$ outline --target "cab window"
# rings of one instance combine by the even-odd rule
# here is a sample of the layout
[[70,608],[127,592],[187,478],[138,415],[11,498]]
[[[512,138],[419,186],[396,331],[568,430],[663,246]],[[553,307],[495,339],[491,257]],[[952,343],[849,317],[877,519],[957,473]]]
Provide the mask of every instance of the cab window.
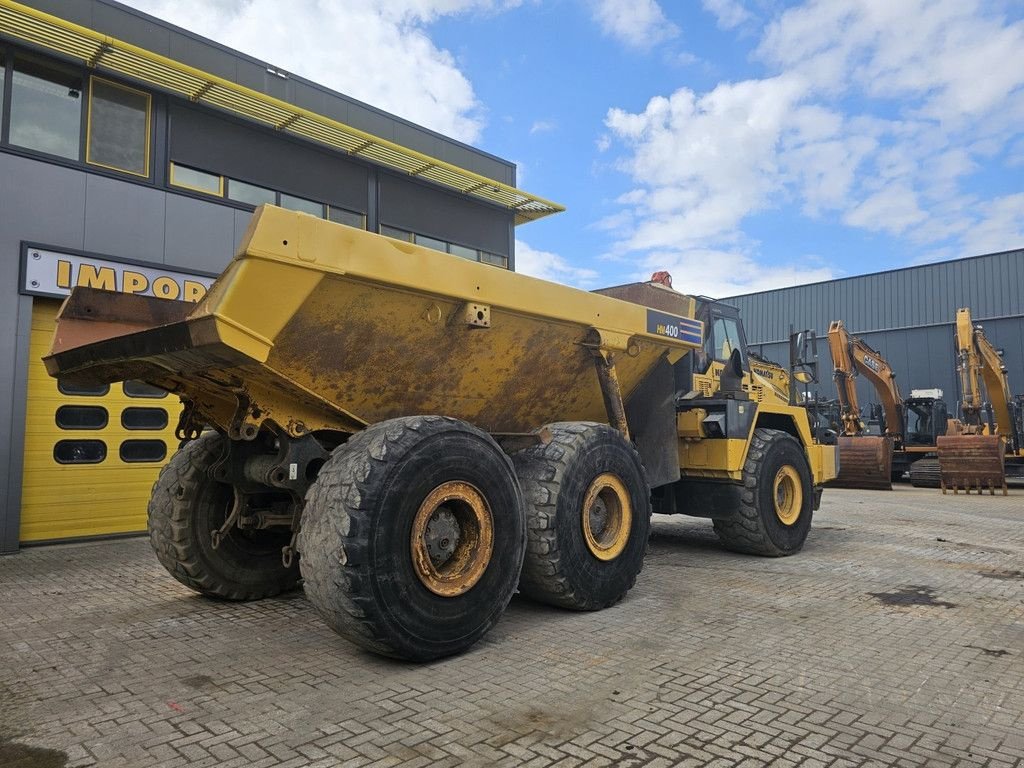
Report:
[[746,361],[743,352],[742,343],[737,322],[732,318],[715,317],[713,322],[712,331],[708,338],[711,347],[706,350],[709,356],[716,361],[727,362],[734,349],[738,349],[744,360],[744,368]]

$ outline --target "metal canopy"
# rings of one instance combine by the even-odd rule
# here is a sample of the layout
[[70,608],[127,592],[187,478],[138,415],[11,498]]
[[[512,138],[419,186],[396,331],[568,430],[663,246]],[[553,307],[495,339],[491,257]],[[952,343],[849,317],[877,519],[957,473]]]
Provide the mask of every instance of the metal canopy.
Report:
[[563,211],[565,207],[484,176],[370,134],[348,125],[136,46],[10,0],[0,0],[0,35],[81,60],[89,68],[111,72],[200,103],[231,112],[289,134],[296,135],[419,178],[423,178],[465,194],[513,210],[517,225]]

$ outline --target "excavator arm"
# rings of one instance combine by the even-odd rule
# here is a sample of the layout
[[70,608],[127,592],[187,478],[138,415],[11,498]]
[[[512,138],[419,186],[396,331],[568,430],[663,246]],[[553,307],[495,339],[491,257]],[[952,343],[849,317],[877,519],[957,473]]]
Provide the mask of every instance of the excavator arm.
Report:
[[[834,366],[834,378],[840,405],[843,434],[838,440],[840,452],[840,472],[833,486],[866,489],[892,489],[892,455],[897,442],[902,442],[903,423],[902,410],[903,404],[895,378],[895,374],[885,359],[861,340],[851,335],[840,320],[831,322],[828,333],[828,340]],[[859,374],[865,376],[876,389],[885,413],[885,437],[864,435],[865,426],[860,416],[855,377]]]
[[[962,435],[938,437],[938,450],[943,492],[951,487],[956,493],[959,488],[981,490],[986,487],[993,493],[995,488],[1001,487],[1006,495],[1005,461],[1007,454],[1019,455],[1021,447],[1021,436],[1011,410],[1013,400],[1006,369],[999,352],[985,336],[982,327],[974,325],[969,308],[959,308],[956,315],[955,338],[961,387],[961,409],[964,426]],[[984,412],[986,396],[991,407],[991,416],[987,418]]]
[[[982,328],[974,325],[969,308],[957,309],[956,324],[956,337],[959,371],[962,390],[961,410],[968,429],[978,434],[998,434],[1011,435],[1015,427],[1011,411],[1013,397],[1009,384],[1006,368],[998,351],[986,337]],[[995,429],[985,422],[983,414],[985,392],[992,407]]]
[[856,435],[862,433],[865,428],[860,420],[854,376],[859,373],[869,380],[876,390],[885,414],[885,433],[899,439],[903,433],[902,400],[893,370],[884,358],[860,339],[849,334],[842,322],[838,320],[831,323],[828,334],[829,344],[834,363],[837,392],[843,409],[844,435]]

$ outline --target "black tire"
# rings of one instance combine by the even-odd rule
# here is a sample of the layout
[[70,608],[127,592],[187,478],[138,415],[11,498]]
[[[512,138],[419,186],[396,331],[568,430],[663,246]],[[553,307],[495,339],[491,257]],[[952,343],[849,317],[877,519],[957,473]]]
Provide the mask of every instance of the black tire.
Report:
[[283,529],[246,531],[234,527],[224,536],[216,550],[212,547],[211,531],[219,529],[227,518],[233,503],[232,487],[212,480],[207,472],[221,455],[225,438],[210,431],[188,443],[176,453],[161,471],[154,485],[148,509],[148,526],[150,541],[158,559],[173,577],[186,586],[207,596],[233,600],[255,600],[275,595],[295,587],[300,576],[297,563],[286,569],[281,560],[282,548],[289,543],[291,532]]
[[[521,450],[512,456],[527,506],[528,545],[519,588],[525,595],[544,603],[575,610],[599,610],[619,602],[632,587],[642,567],[648,544],[651,511],[650,492],[639,454],[618,431],[605,424],[582,422],[566,422],[548,425],[552,441]],[[599,559],[584,532],[583,506],[590,488],[605,472],[619,478],[628,497],[631,512],[628,526],[623,526],[622,535],[628,536],[620,552],[611,559]]]
[[[809,465],[799,442],[789,434],[781,430],[758,428],[754,434],[743,469],[743,485],[740,504],[730,517],[714,518],[714,528],[724,546],[729,549],[741,553],[775,557],[792,555],[801,550],[811,527],[813,511],[813,487]],[[799,501],[793,500],[792,509],[796,516],[785,523],[776,509],[776,479],[786,467],[795,473],[790,482],[794,491],[798,485],[801,495]]]
[[[307,494],[298,544],[307,596],[329,626],[360,647],[379,654],[407,660],[424,661],[460,653],[474,644],[498,621],[516,588],[525,548],[525,526],[521,492],[510,461],[489,435],[463,422],[437,415],[392,419],[366,428],[334,451]],[[414,526],[433,495],[441,487],[462,482],[477,490],[490,512],[494,542],[489,558],[476,558],[483,570],[465,592],[448,596],[434,594],[421,574],[412,554]],[[458,543],[466,539],[457,532],[452,538]],[[447,501],[435,509],[445,515]]]

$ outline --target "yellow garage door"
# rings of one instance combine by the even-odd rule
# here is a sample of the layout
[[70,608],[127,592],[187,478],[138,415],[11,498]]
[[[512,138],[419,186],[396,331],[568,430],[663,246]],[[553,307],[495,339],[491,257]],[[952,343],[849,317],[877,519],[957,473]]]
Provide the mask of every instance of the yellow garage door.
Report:
[[74,388],[61,385],[47,374],[41,358],[48,351],[60,302],[37,298],[33,305],[29,367],[20,540],[28,542],[142,531],[146,529],[146,509],[151,487],[160,469],[177,447],[173,432],[181,409],[180,400],[139,382],[127,382],[95,388]]

